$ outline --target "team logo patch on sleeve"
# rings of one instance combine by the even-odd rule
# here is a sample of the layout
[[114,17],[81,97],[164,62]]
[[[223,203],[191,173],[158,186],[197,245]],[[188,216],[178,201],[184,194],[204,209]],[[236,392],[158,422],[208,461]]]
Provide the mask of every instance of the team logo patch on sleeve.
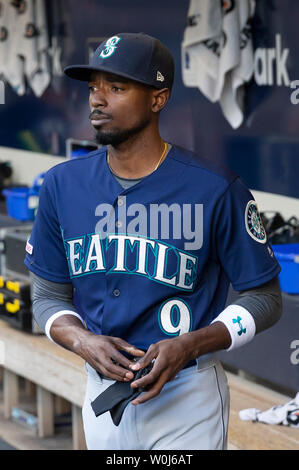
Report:
[[257,206],[256,202],[252,200],[248,202],[245,213],[245,223],[246,229],[249,235],[256,241],[260,243],[266,243],[267,238],[265,229],[264,229],[263,225]]

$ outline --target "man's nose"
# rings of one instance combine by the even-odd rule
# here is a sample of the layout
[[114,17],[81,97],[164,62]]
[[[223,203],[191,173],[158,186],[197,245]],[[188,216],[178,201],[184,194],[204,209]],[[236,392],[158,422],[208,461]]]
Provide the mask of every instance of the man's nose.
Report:
[[95,89],[97,90],[92,90],[90,93],[90,97],[89,99],[90,103],[90,107],[94,109],[98,107],[103,107],[107,106],[107,102],[104,91],[100,88]]

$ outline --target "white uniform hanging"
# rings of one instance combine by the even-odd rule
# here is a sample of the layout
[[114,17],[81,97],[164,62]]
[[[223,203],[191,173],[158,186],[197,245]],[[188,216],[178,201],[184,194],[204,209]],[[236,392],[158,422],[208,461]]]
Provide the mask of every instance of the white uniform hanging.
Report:
[[6,7],[8,10],[9,18],[7,24],[9,26],[10,42],[6,46],[5,55],[7,58],[4,65],[4,74],[6,79],[12,87],[19,95],[23,95],[26,91],[26,80],[36,96],[40,97],[49,85],[51,78],[48,54],[49,44],[44,0],[24,0],[12,3],[6,0]]
[[17,6],[12,4],[12,2],[8,0],[2,0],[1,3],[0,29],[1,33],[0,52],[0,71],[3,75],[3,77],[11,86],[17,94],[22,95],[24,94],[26,89],[24,73],[24,62],[21,56],[19,56],[17,52],[18,48],[18,43],[22,42],[22,38],[20,36],[22,32],[19,29],[19,12]]
[[249,81],[253,73],[253,54],[249,22],[254,13],[255,5],[254,0],[244,0],[240,1],[234,0],[227,1],[213,0],[191,0],[188,13],[188,24],[185,30],[182,46],[182,72],[184,85],[191,87],[198,87],[205,96],[212,102],[219,102],[225,116],[233,128],[237,128],[242,124],[244,117],[242,90],[244,84]]
[[35,22],[38,36],[31,38],[36,40],[31,50],[29,47],[26,57],[26,74],[30,85],[35,95],[39,97],[42,95],[49,85],[51,80],[50,67],[48,52],[50,45],[48,35],[45,6],[45,0],[35,0]]

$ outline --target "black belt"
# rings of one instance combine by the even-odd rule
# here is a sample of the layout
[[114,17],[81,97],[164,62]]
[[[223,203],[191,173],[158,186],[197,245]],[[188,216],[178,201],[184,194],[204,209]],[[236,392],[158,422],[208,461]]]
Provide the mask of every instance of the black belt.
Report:
[[[136,389],[131,389],[131,383],[149,373],[153,366],[153,362],[149,366],[136,372],[133,379],[128,382],[121,382],[117,381],[110,386],[93,401],[91,405],[96,417],[108,411],[110,411],[111,418],[116,426],[119,425],[124,411],[127,405],[144,391],[144,388],[140,387]],[[196,360],[192,360],[185,365],[184,369],[191,367],[197,364]],[[102,374],[98,374],[103,378],[105,378]]]

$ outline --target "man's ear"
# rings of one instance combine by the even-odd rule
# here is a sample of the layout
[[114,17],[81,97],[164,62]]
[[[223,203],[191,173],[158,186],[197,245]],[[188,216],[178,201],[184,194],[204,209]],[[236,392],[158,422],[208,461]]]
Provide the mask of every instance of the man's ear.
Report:
[[153,112],[158,113],[166,106],[170,97],[170,90],[167,88],[166,88],[159,90],[155,90],[153,91],[152,100],[152,110]]

